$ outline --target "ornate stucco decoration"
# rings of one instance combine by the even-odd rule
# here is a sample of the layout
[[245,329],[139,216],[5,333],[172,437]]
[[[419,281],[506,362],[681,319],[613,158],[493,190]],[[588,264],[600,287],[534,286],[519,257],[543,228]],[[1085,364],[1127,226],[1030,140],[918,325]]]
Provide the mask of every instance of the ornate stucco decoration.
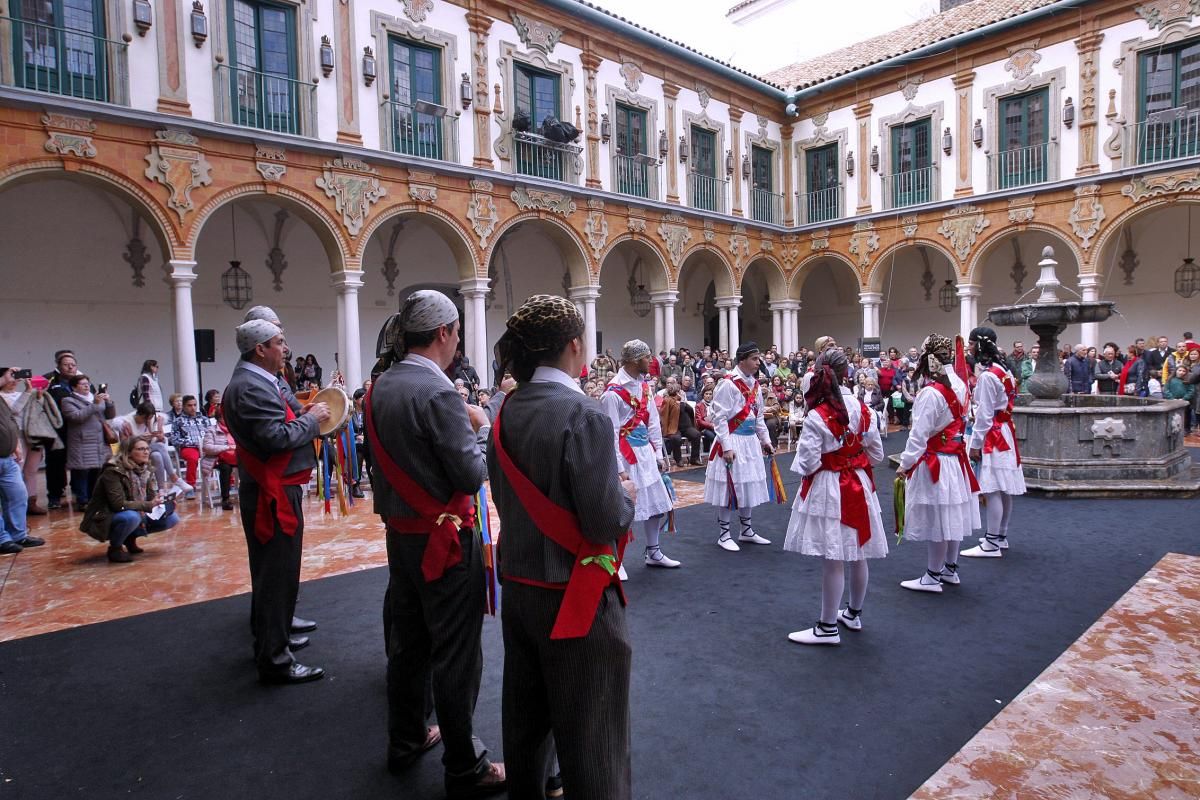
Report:
[[1035,205],[1034,196],[1030,196],[1008,199],[1008,218],[1010,223],[1019,224],[1029,223],[1034,219],[1035,213]]
[[510,12],[511,19],[521,41],[528,48],[539,50],[547,55],[551,53],[562,36],[561,30],[538,20],[531,20],[515,12]]
[[281,209],[274,214],[275,219],[273,244],[264,263],[273,276],[273,284],[275,291],[279,292],[283,290],[282,278],[288,264],[285,254],[281,247],[283,229],[289,217],[287,210]]
[[336,209],[342,216],[343,225],[351,236],[358,236],[369,214],[370,206],[387,194],[386,188],[381,185],[377,171],[361,160],[349,157],[341,157],[325,163],[322,176],[316,179],[316,185],[325,191],[326,195],[334,200]]
[[682,217],[674,214],[665,216],[657,229],[658,234],[665,243],[673,265],[678,269],[680,265],[684,250],[692,238],[691,231]]
[[829,247],[830,229],[822,229],[811,233],[811,250],[815,252],[827,250]]
[[830,112],[826,111],[813,115],[812,120],[815,127],[820,128],[824,127],[828,121],[829,113]]
[[1128,197],[1131,201],[1136,202],[1146,198],[1168,194],[1200,191],[1200,169],[1192,169],[1177,172],[1145,176],[1135,176],[1121,191],[1122,195]]
[[706,110],[711,98],[710,90],[705,86],[701,84],[697,84],[696,90],[701,108]]
[[283,148],[271,144],[255,143],[256,150],[255,157],[256,161],[255,167],[266,182],[279,182],[285,175],[287,170],[286,163],[286,153]]
[[95,133],[96,127],[92,121],[87,118],[55,113],[47,113],[40,119],[48,135],[44,148],[47,152],[62,155],[73,154],[82,158],[94,158],[97,154],[90,134]]
[[1200,15],[1200,0],[1149,0],[1135,7],[1135,12],[1144,19],[1152,30],[1164,27],[1169,24],[1180,19],[1189,20],[1195,16]]
[[703,223],[703,236],[706,243],[712,243],[715,239],[716,234],[714,225],[711,220],[705,219]]
[[408,192],[411,199],[419,203],[433,204],[437,202],[438,192],[435,173],[421,171],[409,170],[409,187]]
[[786,234],[782,237],[779,256],[785,270],[789,270],[798,262],[801,252],[799,237],[794,234]]
[[479,241],[481,251],[486,249],[488,240],[494,231],[499,220],[499,216],[490,193],[493,188],[492,182],[480,179],[474,179],[469,182],[473,193],[470,198],[466,215]]
[[857,262],[860,268],[866,268],[870,262],[870,255],[878,250],[880,245],[880,235],[875,231],[873,222],[864,221],[855,224],[854,231],[850,237],[848,247],[849,252],[857,257]]
[[761,234],[761,239],[760,248],[761,252],[770,253],[774,253],[774,234],[769,231],[763,231]]
[[990,223],[982,211],[973,205],[967,204],[953,209],[945,214],[937,232],[949,240],[956,255],[961,260],[966,260],[979,235]]
[[123,259],[129,264],[133,272],[132,285],[139,288],[145,285],[144,273],[145,267],[150,262],[150,256],[146,247],[140,236],[141,219],[135,210],[132,214],[132,229],[131,236],[126,245],[126,252],[122,254]]
[[740,274],[749,256],[750,250],[750,244],[748,236],[743,232],[734,233],[730,238],[730,250],[734,257],[734,265]]
[[567,216],[575,212],[578,207],[570,196],[563,193],[522,186],[518,185],[511,194],[512,201],[523,211],[540,210]]
[[212,184],[212,167],[198,147],[198,139],[185,132],[176,130],[160,130],[155,133],[157,142],[150,145],[150,152],[145,158],[148,164],[144,174],[147,179],[159,183],[168,188],[169,194],[167,204],[178,214],[181,224],[189,212],[195,210],[191,195],[193,189]]
[[1099,230],[1101,224],[1106,217],[1106,213],[1098,197],[1100,186],[1096,184],[1075,188],[1075,202],[1069,214],[1068,219],[1074,233],[1081,241],[1081,247],[1086,251],[1090,246],[1091,240]]
[[767,135],[768,118],[763,115],[756,115],[756,121],[758,125],[758,135],[764,139]]
[[401,0],[405,16],[415,23],[419,24],[424,23],[428,16],[432,11],[434,7],[433,0]]
[[906,238],[913,238],[918,228],[918,216],[914,214],[903,216],[901,220],[902,229],[903,233]]
[[647,229],[646,221],[644,217],[644,210],[638,207],[632,206],[627,206],[628,221],[627,226],[629,231],[635,234],[645,234]]
[[594,258],[598,264],[609,236],[609,228],[606,216],[603,211],[593,210],[588,212],[587,219],[585,223],[584,230],[587,241],[593,252]]
[[626,61],[620,67],[619,72],[623,79],[626,89],[630,92],[637,93],[644,78],[644,75],[639,65],[632,61]]
[[919,87],[923,81],[923,74],[908,77],[897,83],[897,87],[901,90],[903,97],[908,101],[913,101],[917,95]]
[[1002,67],[1013,75],[1014,80],[1021,81],[1026,80],[1032,73],[1037,64],[1042,60],[1042,56],[1036,50],[1040,41],[1036,39],[1007,47],[1009,58]]

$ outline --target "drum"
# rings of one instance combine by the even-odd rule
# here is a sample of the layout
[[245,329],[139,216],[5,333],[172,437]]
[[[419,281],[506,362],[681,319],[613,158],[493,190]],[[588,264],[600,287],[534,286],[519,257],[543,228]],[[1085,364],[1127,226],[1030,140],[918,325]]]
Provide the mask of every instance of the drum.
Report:
[[320,435],[325,436],[331,434],[344,426],[349,418],[352,408],[352,403],[349,397],[343,389],[331,386],[317,392],[308,402],[313,403],[323,402],[327,404],[331,413],[331,417],[320,425]]

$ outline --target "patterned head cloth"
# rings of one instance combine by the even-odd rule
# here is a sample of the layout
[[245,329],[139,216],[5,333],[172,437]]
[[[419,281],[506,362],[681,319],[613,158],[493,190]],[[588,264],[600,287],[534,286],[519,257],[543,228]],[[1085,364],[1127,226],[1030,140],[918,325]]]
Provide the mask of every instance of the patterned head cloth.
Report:
[[584,322],[574,303],[560,296],[541,294],[530,296],[507,321],[506,328],[528,352],[538,353],[551,351],[584,331]]
[[647,343],[639,339],[634,339],[625,343],[622,349],[621,356],[621,360],[623,364],[636,362],[643,358],[648,358],[652,356],[651,349]]
[[435,290],[418,290],[408,297],[401,308],[399,322],[402,332],[418,333],[435,330],[440,327],[458,321],[459,315],[456,305],[444,294]]
[[982,363],[989,364],[999,358],[999,351],[997,343],[997,335],[993,328],[985,326],[980,326],[973,329],[969,335],[969,341],[976,343],[976,359]]
[[832,408],[836,419],[843,425],[849,424],[849,416],[841,393],[840,380],[848,371],[849,361],[844,352],[837,348],[830,348],[820,353],[814,364],[812,380],[808,391],[804,395],[806,407],[812,409],[823,403],[828,403]]
[[819,353],[826,349],[828,347],[837,343],[832,336],[821,336],[816,339],[814,349]]
[[761,352],[758,346],[755,342],[751,341],[740,345],[737,349],[735,355],[738,362]]
[[239,353],[245,354],[254,350],[257,345],[269,341],[273,338],[282,334],[281,330],[277,325],[265,320],[257,319],[245,322],[236,328],[236,340]]
[[952,363],[954,344],[948,337],[932,332],[922,343],[922,353],[918,373],[922,372],[932,378],[945,375],[945,365]]
[[269,322],[279,327],[282,327],[279,316],[272,308],[262,305],[251,307],[244,316],[244,322],[248,322],[256,320],[261,320]]

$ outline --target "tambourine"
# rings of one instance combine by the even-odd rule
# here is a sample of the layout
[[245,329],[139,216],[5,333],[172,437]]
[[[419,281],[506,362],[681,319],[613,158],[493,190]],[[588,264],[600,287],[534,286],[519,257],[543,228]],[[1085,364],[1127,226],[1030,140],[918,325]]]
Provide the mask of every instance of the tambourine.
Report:
[[331,386],[316,392],[308,402],[313,403],[323,402],[327,405],[331,414],[330,418],[320,424],[319,432],[321,436],[329,435],[343,427],[349,418],[352,407],[351,399],[344,390],[338,387]]

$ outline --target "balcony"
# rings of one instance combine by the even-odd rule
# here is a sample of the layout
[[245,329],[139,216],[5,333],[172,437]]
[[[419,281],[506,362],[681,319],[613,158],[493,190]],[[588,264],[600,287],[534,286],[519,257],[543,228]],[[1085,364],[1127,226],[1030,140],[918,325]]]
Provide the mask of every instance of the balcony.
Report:
[[[385,119],[389,120],[386,144],[388,149],[394,152],[435,160],[443,160],[444,156],[442,115],[427,112],[419,101],[416,106],[392,101],[384,101],[381,109]],[[429,110],[442,111],[441,107],[429,104]]]
[[225,121],[240,126],[296,135],[308,135],[312,127],[316,90],[315,84],[288,77],[265,73],[225,64],[216,64],[220,94],[218,108]]
[[617,192],[652,200],[658,200],[659,172],[659,160],[644,154],[629,156],[614,153],[612,160],[612,189]]
[[843,189],[841,185],[831,187],[799,195],[799,206],[800,224],[819,223],[839,219],[842,215],[844,206],[843,199]]
[[931,202],[938,199],[938,170],[936,164],[927,167],[883,176],[883,195],[884,209],[894,209]]
[[123,105],[129,105],[128,72],[128,46],[125,42],[110,40],[83,30],[57,27],[0,16],[0,40],[11,45],[0,61],[0,75],[5,85],[37,91]]
[[1057,142],[1048,142],[987,155],[988,169],[988,191],[1002,190],[1046,182],[1053,177],[1055,161],[1057,157]]
[[513,131],[513,147],[517,174],[558,181],[577,183],[578,167],[577,160],[583,149],[580,145],[554,142],[536,133]]
[[729,181],[689,170],[687,174],[687,186],[689,205],[693,208],[726,214],[726,191]]
[[763,189],[751,188],[750,193],[750,202],[751,216],[752,220],[773,224],[781,224],[783,216],[783,195],[773,193]]
[[1191,110],[1184,106],[1149,113],[1144,121],[1125,125],[1123,143],[1127,163],[1147,164],[1200,155],[1200,110]]

